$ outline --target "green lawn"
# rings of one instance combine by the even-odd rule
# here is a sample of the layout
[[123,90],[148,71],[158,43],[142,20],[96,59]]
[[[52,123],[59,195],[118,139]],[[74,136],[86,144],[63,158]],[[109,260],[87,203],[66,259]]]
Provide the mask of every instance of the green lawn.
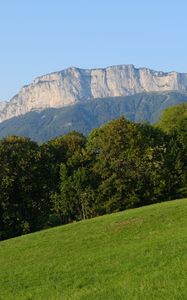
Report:
[[54,300],[58,299],[89,300],[95,299],[100,300],[109,299],[142,300],[163,299],[168,300],[177,299],[187,299],[187,200],[177,200],[126,211],[68,225],[54,228],[36,233],[0,242],[0,300],[13,299]]

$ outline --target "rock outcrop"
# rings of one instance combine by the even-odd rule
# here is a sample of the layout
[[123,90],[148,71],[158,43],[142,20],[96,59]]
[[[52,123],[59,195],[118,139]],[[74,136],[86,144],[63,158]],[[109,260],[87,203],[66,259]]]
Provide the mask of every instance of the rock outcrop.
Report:
[[180,91],[187,91],[187,73],[183,73],[171,72],[167,73],[154,71],[146,68],[137,69],[132,65],[121,65],[119,66],[112,66],[105,69],[93,69],[89,70],[72,67],[59,72],[48,74],[37,78],[29,85],[23,87],[17,95],[12,98],[9,102],[0,102],[0,122],[13,117],[21,115],[34,110],[42,110],[51,107],[58,108],[74,104],[78,102],[84,102],[90,99],[131,95],[143,92],[149,92]]
[[0,112],[3,110],[8,103],[7,101],[1,101],[0,99]]

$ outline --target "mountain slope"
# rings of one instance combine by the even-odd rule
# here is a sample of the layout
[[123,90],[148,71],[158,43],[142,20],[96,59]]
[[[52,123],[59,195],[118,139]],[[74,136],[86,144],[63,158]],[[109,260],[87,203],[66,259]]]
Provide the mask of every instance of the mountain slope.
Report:
[[121,65],[119,66],[112,66],[104,69],[81,69],[73,67],[68,69],[38,77],[29,85],[23,87],[17,95],[12,98],[10,102],[7,102],[5,106],[0,107],[0,122],[16,116],[22,115],[33,110],[40,110],[48,108],[57,108],[87,101],[91,99],[111,97],[126,96],[144,92],[162,92],[174,90],[177,91],[187,91],[187,74],[183,73],[171,72],[167,73],[155,71],[145,68],[136,68],[132,65]]
[[59,135],[65,134],[73,130],[76,130],[84,134],[88,134],[92,129],[98,127],[112,119],[124,116],[133,121],[147,121],[153,123],[157,121],[160,116],[162,110],[169,106],[178,104],[187,101],[187,93],[171,92],[158,93],[154,92],[155,93],[143,93],[125,97],[118,97],[90,100],[84,103],[79,103],[75,105],[57,109],[53,108],[39,111],[34,111],[18,117],[0,123],[0,137],[4,137],[8,135],[21,135],[29,137],[39,142],[46,141]]
[[77,223],[67,225],[4,241],[0,243],[0,262],[1,266],[0,279],[0,291],[1,299],[11,300],[38,299],[90,300],[101,299],[126,299],[137,300],[168,299],[173,300],[186,299],[187,290],[186,267],[187,254],[186,250],[187,234],[187,199],[162,203],[105,216]]

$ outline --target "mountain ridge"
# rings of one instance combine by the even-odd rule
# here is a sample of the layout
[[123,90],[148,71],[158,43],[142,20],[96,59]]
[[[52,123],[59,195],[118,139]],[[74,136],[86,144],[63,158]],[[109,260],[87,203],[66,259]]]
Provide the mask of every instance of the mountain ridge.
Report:
[[67,106],[82,102],[88,101],[91,99],[111,97],[116,97],[133,95],[139,93],[146,92],[187,91],[187,73],[178,73],[174,71],[170,72],[156,71],[146,68],[137,68],[131,64],[129,65],[124,65],[110,66],[106,68],[83,69],[74,67],[72,67],[59,71],[40,76],[34,79],[32,83],[24,86],[17,95],[16,95],[8,102],[0,102],[0,122],[2,122],[13,117],[19,116],[31,111],[42,110],[48,108],[58,108]]

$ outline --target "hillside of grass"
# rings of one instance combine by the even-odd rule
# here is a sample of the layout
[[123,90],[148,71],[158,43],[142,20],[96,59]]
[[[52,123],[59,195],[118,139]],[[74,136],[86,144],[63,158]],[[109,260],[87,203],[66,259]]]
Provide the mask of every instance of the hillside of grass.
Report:
[[165,299],[169,300],[176,299],[187,299],[187,198],[148,206],[117,213],[63,226],[58,227],[0,242],[0,299],[4,300],[15,299],[25,299],[68,300],[117,299],[138,300]]

